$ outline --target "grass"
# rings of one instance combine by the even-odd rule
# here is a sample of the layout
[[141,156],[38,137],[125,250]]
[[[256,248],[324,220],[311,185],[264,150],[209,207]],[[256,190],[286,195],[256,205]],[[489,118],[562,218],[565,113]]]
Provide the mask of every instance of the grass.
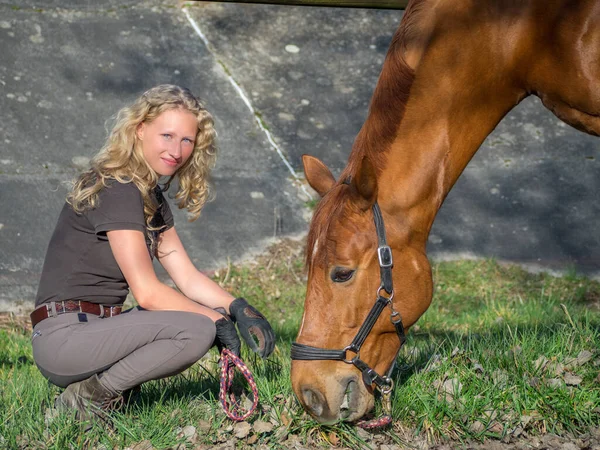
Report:
[[[394,425],[378,436],[390,444],[404,442],[415,435],[434,441],[444,438],[459,440],[516,437],[551,432],[564,435],[583,433],[600,423],[600,283],[573,275],[557,278],[542,274],[534,275],[490,261],[463,261],[434,264],[435,295],[431,307],[414,328],[399,358],[393,401]],[[33,363],[27,330],[16,320],[0,328],[0,448],[46,448],[50,449],[89,448],[124,448],[151,444],[155,448],[191,448],[229,443],[238,447],[263,444],[270,448],[291,447],[295,441],[308,446],[375,447],[372,435],[347,424],[321,428],[300,409],[291,392],[289,351],[301,318],[305,286],[300,243],[291,242],[274,247],[255,264],[224,268],[213,276],[230,291],[246,297],[269,317],[278,335],[277,352],[266,362],[245,351],[244,357],[255,376],[261,397],[260,413],[251,419],[256,428],[245,435],[223,415],[216,398],[218,393],[216,351],[178,377],[144,384],[140,402],[114,415],[114,431],[106,432],[99,424],[85,434],[70,416],[45,413],[59,389],[48,385]],[[257,431],[255,420],[276,424],[272,431]],[[194,425],[196,433],[190,440],[184,436],[183,427]]]

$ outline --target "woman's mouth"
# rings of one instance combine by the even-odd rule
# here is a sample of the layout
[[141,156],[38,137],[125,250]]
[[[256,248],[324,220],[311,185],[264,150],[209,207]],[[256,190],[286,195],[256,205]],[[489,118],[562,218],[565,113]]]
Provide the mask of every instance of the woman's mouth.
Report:
[[178,162],[176,160],[170,159],[161,158],[161,159],[166,165],[170,167],[174,167],[177,166]]

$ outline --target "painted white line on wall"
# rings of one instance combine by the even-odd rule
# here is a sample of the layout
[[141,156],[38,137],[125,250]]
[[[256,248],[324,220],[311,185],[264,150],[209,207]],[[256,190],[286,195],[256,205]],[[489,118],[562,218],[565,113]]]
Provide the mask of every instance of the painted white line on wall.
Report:
[[[265,134],[273,149],[275,149],[281,159],[293,177],[298,183],[303,191],[309,199],[313,199],[313,196],[309,193],[301,179],[296,173],[291,165],[283,153],[280,147],[274,140],[272,135],[259,118],[257,111],[253,107],[248,97],[239,84],[235,81],[231,75],[224,71],[230,83],[238,93],[240,97],[252,114],[259,127]],[[195,31],[205,45],[207,49],[213,56],[217,56],[216,52],[189,12],[187,7],[181,8]]]

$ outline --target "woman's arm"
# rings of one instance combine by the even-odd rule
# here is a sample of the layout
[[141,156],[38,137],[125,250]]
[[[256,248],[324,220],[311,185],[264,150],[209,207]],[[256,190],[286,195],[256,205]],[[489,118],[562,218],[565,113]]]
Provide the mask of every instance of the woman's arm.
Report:
[[130,287],[132,293],[139,305],[143,308],[149,310],[169,310],[193,312],[207,316],[214,321],[224,318],[221,314],[208,307],[199,304],[159,281],[156,276],[142,231],[130,230],[114,230],[106,232],[114,257]]
[[224,308],[229,314],[229,307],[234,298],[233,296],[223,289],[215,282],[197,270],[188,255],[174,227],[173,227],[161,234],[157,254],[160,262],[171,277],[177,286],[185,296],[201,304],[214,309],[218,307]]

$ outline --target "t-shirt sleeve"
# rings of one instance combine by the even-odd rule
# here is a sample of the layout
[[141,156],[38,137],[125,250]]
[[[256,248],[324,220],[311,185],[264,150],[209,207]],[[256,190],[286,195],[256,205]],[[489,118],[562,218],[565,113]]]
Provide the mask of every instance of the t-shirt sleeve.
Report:
[[106,231],[117,230],[138,230],[144,233],[146,229],[145,225],[143,199],[137,187],[132,183],[120,183],[116,181],[111,184],[100,191],[98,199],[98,205],[93,209],[86,212],[87,217],[95,231],[99,235],[105,235]]

